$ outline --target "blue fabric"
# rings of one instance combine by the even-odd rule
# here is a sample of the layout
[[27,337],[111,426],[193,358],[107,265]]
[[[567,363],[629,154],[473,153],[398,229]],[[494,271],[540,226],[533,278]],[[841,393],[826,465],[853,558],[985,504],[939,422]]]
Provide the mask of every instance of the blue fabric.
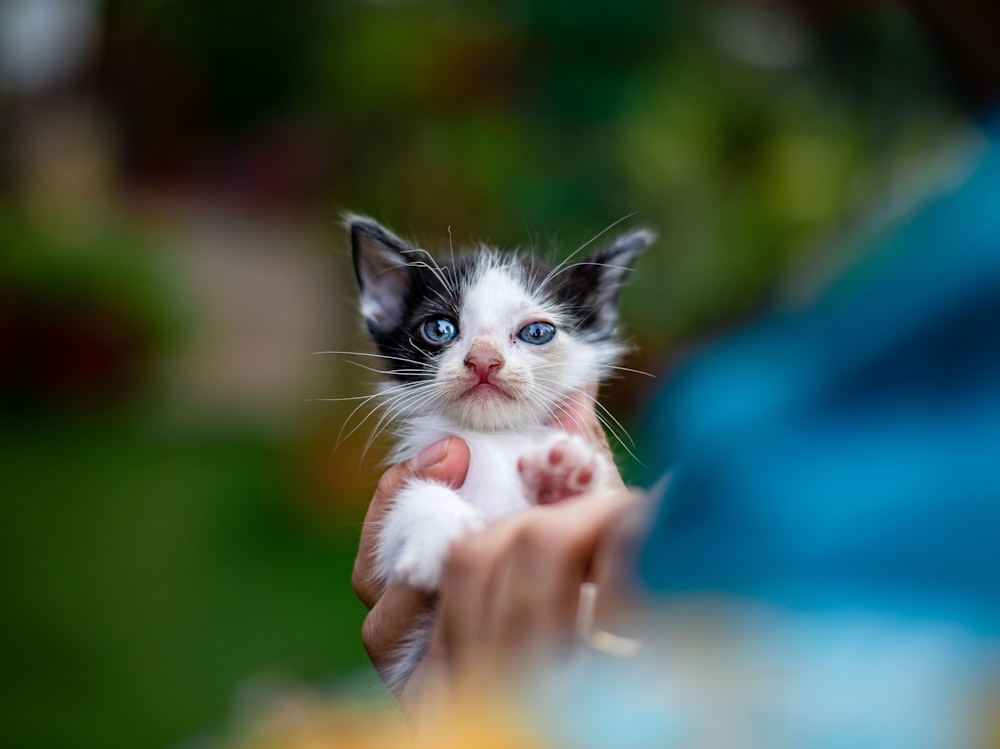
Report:
[[643,439],[648,465],[675,471],[640,560],[640,576],[654,592],[715,591],[761,598],[810,609],[864,608],[962,622],[980,631],[1000,634],[1000,140],[994,139],[964,182],[873,242],[865,260],[808,309],[766,319],[714,347],[680,374],[655,403]]

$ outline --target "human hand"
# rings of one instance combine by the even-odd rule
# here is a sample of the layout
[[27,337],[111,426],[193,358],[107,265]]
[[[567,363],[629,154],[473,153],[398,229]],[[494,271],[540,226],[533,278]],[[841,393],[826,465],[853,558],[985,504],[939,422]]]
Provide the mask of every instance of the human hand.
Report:
[[[565,498],[561,502],[535,507],[502,519],[455,543],[445,566],[429,651],[418,671],[421,682],[434,681],[438,691],[471,692],[480,686],[494,686],[542,650],[572,641],[577,632],[581,584],[595,581],[600,592],[596,608],[596,621],[609,622],[621,609],[622,572],[631,568],[628,558],[635,546],[634,529],[642,526],[645,504],[629,493],[616,469],[600,491]],[[614,466],[607,440],[593,409],[593,393],[579,392],[556,416],[555,425],[587,439]],[[404,708],[409,700],[403,695]]]
[[381,674],[403,639],[433,607],[435,595],[400,583],[387,585],[374,574],[377,536],[381,521],[401,489],[413,478],[431,479],[457,489],[464,483],[470,458],[468,446],[461,439],[449,438],[432,444],[410,460],[391,467],[381,477],[367,512],[352,575],[352,583],[356,594],[369,611],[362,628],[362,642],[376,670]]
[[[445,565],[429,650],[423,666],[433,668],[451,690],[466,691],[499,683],[542,655],[572,643],[577,635],[581,585],[586,582],[596,582],[598,591],[609,592],[616,586],[622,568],[618,538],[640,504],[625,490],[607,490],[569,498],[554,504],[535,507],[499,520],[483,530],[456,542]],[[607,604],[599,597],[598,617],[608,612]]]
[[[446,569],[442,590],[446,591],[442,626],[435,631],[431,655],[419,666],[398,697],[405,708],[414,704],[430,674],[438,674],[442,663],[490,663],[521,645],[573,632],[581,581],[588,579],[606,580],[608,543],[623,506],[631,503],[620,475],[614,470],[608,484],[610,490],[565,501],[566,511],[536,513],[537,508],[507,519],[475,536],[460,543]],[[396,583],[386,586],[373,576],[375,543],[380,520],[390,508],[395,496],[412,477],[431,478],[458,489],[464,481],[469,462],[468,446],[453,437],[432,445],[411,461],[390,468],[381,479],[366,516],[353,576],[355,593],[370,610],[363,626],[362,640],[375,668],[381,673],[405,637],[432,611],[437,596]],[[594,391],[580,392],[554,416],[553,425],[585,438],[600,451],[610,466],[615,466],[607,440],[593,409]],[[531,584],[522,590],[518,583]]]

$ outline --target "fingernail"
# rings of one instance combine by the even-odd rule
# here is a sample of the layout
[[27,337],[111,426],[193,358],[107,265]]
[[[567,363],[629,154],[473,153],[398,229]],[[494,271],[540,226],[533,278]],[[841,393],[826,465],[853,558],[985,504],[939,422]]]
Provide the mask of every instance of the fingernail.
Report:
[[413,463],[415,468],[419,470],[425,469],[443,461],[447,455],[450,444],[451,437],[434,443],[423,450],[415,457]]

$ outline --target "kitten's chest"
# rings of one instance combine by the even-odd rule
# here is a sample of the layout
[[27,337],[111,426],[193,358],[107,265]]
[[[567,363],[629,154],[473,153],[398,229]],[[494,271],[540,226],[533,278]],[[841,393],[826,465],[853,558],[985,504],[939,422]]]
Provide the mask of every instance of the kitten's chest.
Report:
[[482,433],[456,429],[454,425],[440,424],[428,420],[418,425],[411,423],[411,429],[393,457],[394,460],[408,459],[436,440],[451,436],[460,438],[468,445],[470,452],[470,465],[465,481],[458,493],[464,500],[481,511],[488,520],[530,507],[518,469],[518,459],[534,450],[555,430],[547,427],[535,427],[517,432]]
[[538,429],[529,435],[521,434],[484,435],[480,434],[460,435],[469,444],[471,457],[469,471],[465,482],[459,492],[463,499],[481,511],[489,521],[530,506],[518,469],[518,459],[536,447],[551,430]]

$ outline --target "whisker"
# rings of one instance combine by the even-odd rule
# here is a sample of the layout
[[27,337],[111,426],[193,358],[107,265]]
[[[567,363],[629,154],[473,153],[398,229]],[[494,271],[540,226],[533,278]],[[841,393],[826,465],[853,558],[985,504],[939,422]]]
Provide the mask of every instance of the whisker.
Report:
[[433,265],[425,261],[413,261],[409,263],[413,267],[421,267],[425,268],[435,275],[445,288],[451,293],[455,294],[455,288],[453,287],[435,258],[428,252],[420,247],[403,252],[421,252],[430,260]]
[[321,351],[313,352],[313,355],[346,355],[368,357],[399,361],[417,366],[423,366],[423,363],[415,360],[406,358],[365,352],[349,351],[338,351],[332,350],[330,351]]
[[[338,434],[337,447],[359,430],[371,417],[381,409],[389,409],[396,401],[409,397],[414,391],[418,392],[423,389],[431,387],[431,382],[415,385],[402,384],[373,394],[370,399],[381,399],[372,410],[367,413],[356,426],[345,435]],[[364,406],[366,402],[361,402],[349,416],[341,429],[341,434],[347,427],[351,419],[358,410]],[[386,393],[391,393],[391,397],[385,398]]]
[[545,283],[549,282],[562,273],[578,267],[589,266],[601,267],[619,270],[629,272],[633,272],[633,268],[606,263],[595,262],[591,261],[582,261],[563,266],[550,273],[546,278]]
[[460,284],[458,273],[458,265],[455,258],[454,245],[451,225],[449,224],[447,228],[449,240],[450,270],[456,292],[457,294]]
[[551,270],[536,288],[540,293],[553,277],[560,272],[563,267],[574,257],[599,238],[616,226],[629,219],[637,215],[638,211],[634,211],[613,222],[577,248]]
[[451,309],[454,306],[452,301],[438,290],[431,287],[427,289],[427,290],[433,293],[442,303],[447,309]]
[[[587,398],[595,407],[595,415],[610,428],[611,428],[606,419],[602,418],[601,412],[616,425],[616,426],[629,441],[632,447],[636,447],[636,443],[627,430],[615,416],[595,397],[580,388],[573,388],[573,390]],[[539,377],[540,380],[551,382],[557,382],[552,380]]]
[[408,393],[409,397],[403,397],[396,399],[392,406],[385,411],[373,428],[362,451],[362,458],[367,455],[368,450],[391,423],[399,418],[411,405],[418,404],[425,406],[432,404],[442,394],[438,391],[436,392],[432,388],[430,398],[423,398],[424,392],[418,392]]
[[379,408],[380,405],[377,401],[375,406],[372,410],[358,425],[345,435],[343,431],[347,428],[355,414],[368,403],[379,398],[379,394],[375,393],[357,405],[351,412],[344,421],[338,433],[334,449],[338,449],[345,440],[350,438],[364,422],[372,413]]
[[362,451],[362,457],[366,456],[368,451],[380,435],[395,421],[402,415],[406,413],[412,406],[418,403],[426,403],[425,399],[415,395],[409,398],[398,400],[391,408],[387,408],[373,427],[366,441]]
[[616,417],[612,414],[610,410],[599,401],[595,399],[594,401],[595,409],[595,415],[601,418],[600,413],[598,413],[596,409],[598,409],[610,419],[621,431],[628,440],[630,444],[633,448],[636,448],[636,443],[627,430]]
[[648,372],[641,370],[621,366],[611,365],[608,369],[627,372],[642,375],[651,378],[656,379],[657,375],[653,373]]
[[394,369],[384,370],[367,366],[363,364],[349,360],[344,360],[346,364],[349,364],[356,367],[379,374],[390,375],[405,375],[417,377],[432,377],[435,371],[430,366],[420,368],[402,369]]
[[[625,436],[634,449],[636,445],[628,431],[614,416],[609,410],[595,398],[585,391],[579,388],[572,388],[573,391],[583,395],[595,405],[595,416],[605,429],[608,434],[640,465],[645,466],[625,441],[621,435]],[[568,414],[582,431],[586,431],[585,426],[571,410]],[[555,389],[547,386],[541,387],[552,396],[560,395]],[[546,378],[539,377],[536,382],[551,382],[559,384],[557,381]]]
[[335,397],[323,397],[309,398],[305,399],[305,402],[340,402],[362,400],[370,400],[378,397],[379,394],[371,394],[373,395],[361,396]]
[[[581,434],[586,434],[590,432],[588,425],[584,421],[583,417],[571,410],[569,411],[563,411],[563,415],[571,420]],[[605,421],[601,420],[599,415],[597,415],[598,420],[605,429],[610,432],[616,441],[621,442],[620,438],[614,430],[609,428]],[[549,393],[550,397],[559,395],[554,391]]]
[[374,393],[368,397],[354,408],[344,421],[339,431],[335,445],[335,449],[339,448],[342,443],[351,437],[364,423],[367,419],[381,407],[381,403],[377,401],[374,408],[349,432],[345,436],[344,431],[349,425],[351,420],[357,412],[367,404],[373,400],[378,401],[382,393]]
[[365,365],[361,363],[349,360],[344,359],[344,363],[353,366],[369,371],[379,374],[388,374],[391,370],[388,371]]
[[[429,359],[433,356],[428,352],[420,348],[411,336],[409,336],[408,340],[411,346],[417,351],[422,354]],[[426,366],[431,366],[430,364]]]
[[[387,394],[393,394],[412,386],[401,384],[392,387],[384,388],[382,391],[363,396],[354,396],[334,398],[320,398],[308,399],[307,402],[329,402],[360,401],[346,418],[343,423],[339,431],[335,445],[335,449],[341,445],[345,438],[343,433],[350,421],[358,411],[371,401],[383,397]],[[353,430],[346,436],[349,437]]]

